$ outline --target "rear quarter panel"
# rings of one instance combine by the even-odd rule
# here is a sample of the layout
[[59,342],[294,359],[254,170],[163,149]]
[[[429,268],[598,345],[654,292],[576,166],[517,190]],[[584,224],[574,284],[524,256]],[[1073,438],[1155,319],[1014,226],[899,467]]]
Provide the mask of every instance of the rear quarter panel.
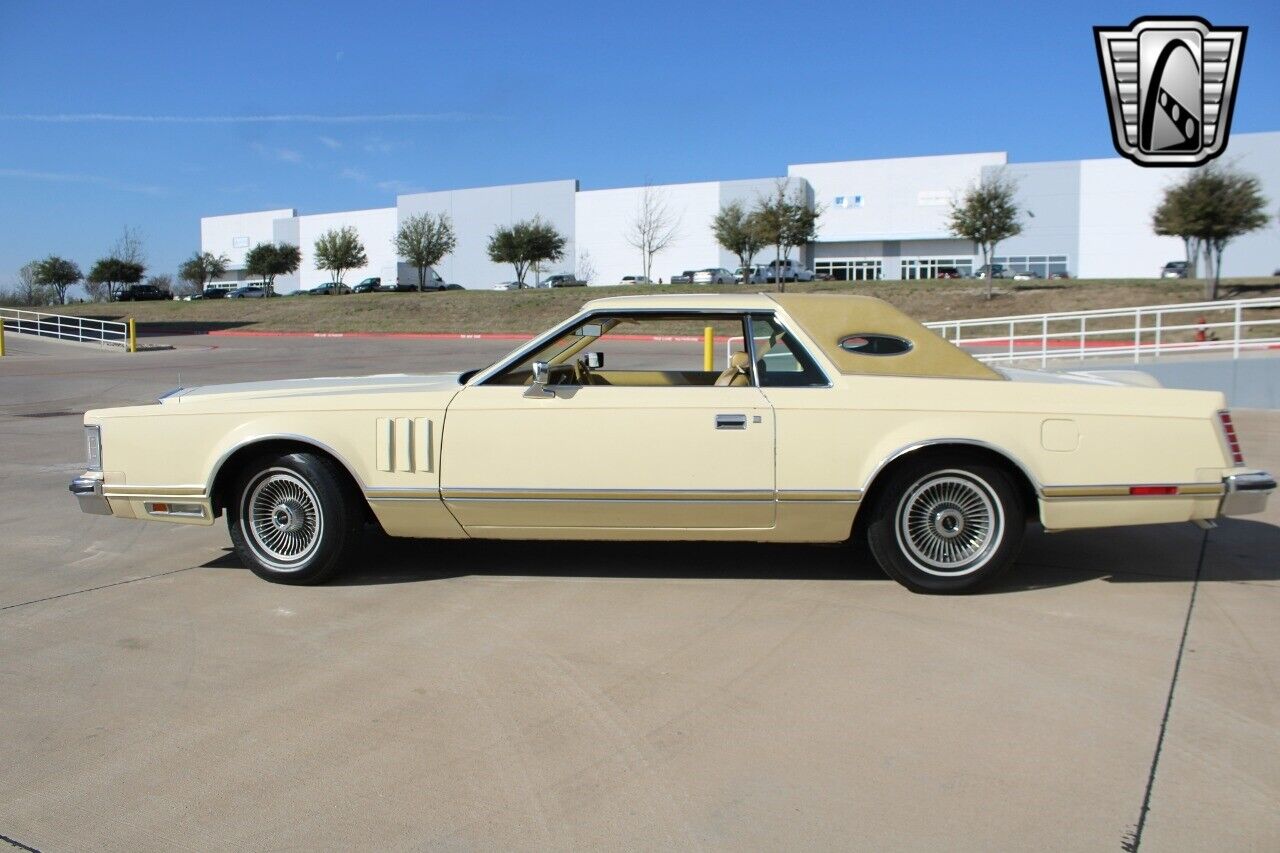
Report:
[[[1212,416],[1224,403],[1221,394],[1160,389],[1060,385],[999,381],[842,375],[832,388],[768,388],[765,393],[776,408],[778,490],[868,489],[882,466],[910,447],[952,439],[988,444],[1021,465],[1037,487],[1148,484],[1220,483],[1221,471],[1228,465]],[[1175,520],[1206,508],[1212,516],[1216,500],[1202,506],[1190,500],[1162,502],[1156,512],[1136,511],[1131,522],[1115,518],[1115,505],[1100,512],[1065,505],[1042,506],[1042,520],[1052,528],[1100,525],[1110,523]]]

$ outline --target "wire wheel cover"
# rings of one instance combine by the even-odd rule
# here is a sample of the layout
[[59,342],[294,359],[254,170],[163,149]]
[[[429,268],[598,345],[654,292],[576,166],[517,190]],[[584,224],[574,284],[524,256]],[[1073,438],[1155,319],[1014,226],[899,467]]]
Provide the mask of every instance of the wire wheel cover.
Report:
[[987,483],[965,471],[944,471],[930,474],[915,483],[904,495],[897,509],[897,536],[905,556],[920,569],[934,575],[957,576],[975,571],[987,562],[998,547],[1003,535],[1003,513],[998,499]]
[[246,491],[241,510],[241,520],[254,551],[263,562],[272,568],[285,571],[296,569],[310,557],[319,544],[323,530],[323,518],[318,497],[310,484],[288,469],[274,468],[262,473]]

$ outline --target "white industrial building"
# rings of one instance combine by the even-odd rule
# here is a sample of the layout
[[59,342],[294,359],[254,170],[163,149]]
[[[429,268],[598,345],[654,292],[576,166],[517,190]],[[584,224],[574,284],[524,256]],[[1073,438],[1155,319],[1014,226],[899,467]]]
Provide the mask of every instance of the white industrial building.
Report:
[[[1165,262],[1184,257],[1180,240],[1153,235],[1150,218],[1166,187],[1181,176],[1181,170],[1144,168],[1120,158],[1030,163],[1011,162],[1005,152],[982,153],[790,165],[785,176],[655,186],[679,224],[675,241],[655,258],[652,276],[666,281],[683,270],[738,266],[736,257],[716,245],[709,222],[721,207],[734,199],[750,204],[773,192],[780,179],[822,208],[817,241],[794,252],[807,267],[842,280],[895,280],[934,277],[939,267],[976,268],[981,262],[972,243],[950,236],[946,223],[950,203],[992,169],[1002,169],[1019,183],[1019,205],[1027,212],[1021,234],[999,245],[996,262],[1041,273],[1064,272],[1079,278],[1153,278]],[[458,237],[457,250],[436,268],[445,281],[482,289],[512,278],[510,267],[489,262],[485,246],[495,227],[539,215],[568,238],[564,260],[541,274],[575,273],[586,258],[594,269],[593,284],[614,284],[643,270],[640,254],[625,238],[646,188],[582,190],[575,179],[400,195],[393,206],[368,210],[299,215],[296,210],[284,209],[204,217],[201,221],[201,249],[230,259],[229,280],[246,280],[244,254],[261,242],[289,242],[301,247],[303,262],[297,274],[276,280],[279,292],[326,283],[331,275],[314,267],[313,248],[317,236],[332,228],[354,226],[365,247],[369,265],[346,275],[348,284],[369,276],[417,278],[396,258],[392,241],[400,220],[422,212],[450,214]],[[1273,210],[1280,205],[1280,132],[1233,134],[1225,161],[1260,178]],[[1269,275],[1280,266],[1280,228],[1272,226],[1234,241],[1224,258],[1224,276]],[[772,249],[763,251],[757,262],[770,261]]]

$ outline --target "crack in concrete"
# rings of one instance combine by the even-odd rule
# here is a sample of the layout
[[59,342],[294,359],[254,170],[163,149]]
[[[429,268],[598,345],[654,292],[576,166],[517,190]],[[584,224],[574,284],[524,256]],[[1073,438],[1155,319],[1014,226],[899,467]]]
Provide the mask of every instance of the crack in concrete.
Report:
[[1121,848],[1127,853],[1137,853],[1140,847],[1147,817],[1150,811],[1152,794],[1157,775],[1159,762],[1166,735],[1182,661],[1185,653],[1186,645],[1206,555],[1209,531],[1205,530],[1203,535],[1187,608],[1154,752],[1150,767],[1138,821],[1122,841]]
[[197,567],[189,566],[182,568],[123,580],[111,583],[54,595],[47,596],[27,601],[0,606],[0,612],[40,603],[100,590],[133,583],[188,571]]

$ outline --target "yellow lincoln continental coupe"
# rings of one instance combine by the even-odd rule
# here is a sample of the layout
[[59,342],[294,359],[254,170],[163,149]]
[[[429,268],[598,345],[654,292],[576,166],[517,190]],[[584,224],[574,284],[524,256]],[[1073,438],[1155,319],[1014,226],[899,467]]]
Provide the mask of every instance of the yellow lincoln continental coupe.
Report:
[[[1027,521],[1036,520],[1049,530],[1206,520],[1261,511],[1276,483],[1269,474],[1246,468],[1222,394],[1157,388],[1137,374],[1075,375],[992,369],[881,301],[858,296],[746,294],[602,298],[489,367],[460,374],[288,380],[180,389],[151,405],[91,411],[84,416],[90,469],[70,485],[86,512],[208,526],[225,513],[233,546],[246,566],[268,581],[319,583],[355,557],[363,526],[374,521],[390,536],[433,538],[843,542],[861,528],[884,571],[915,592],[951,593],[971,590],[1014,564]],[[698,338],[713,335],[723,364],[708,364]]]

